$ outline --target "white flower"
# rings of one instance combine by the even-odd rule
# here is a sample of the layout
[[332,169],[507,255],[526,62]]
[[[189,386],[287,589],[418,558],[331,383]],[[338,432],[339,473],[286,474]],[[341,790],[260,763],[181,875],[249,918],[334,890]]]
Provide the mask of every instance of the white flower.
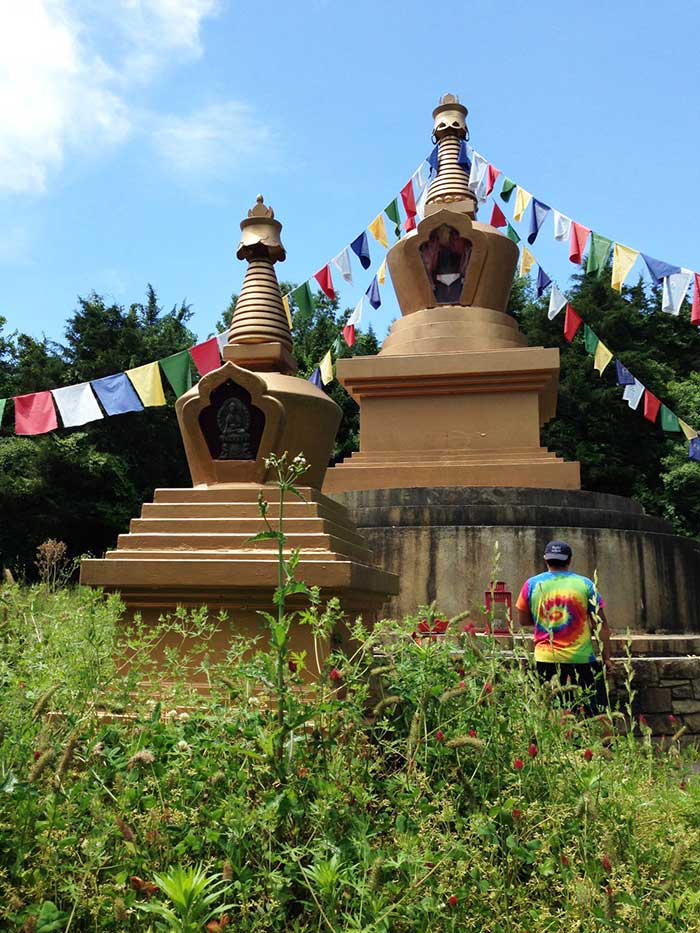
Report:
[[181,751],[185,752],[189,750],[189,746],[187,742],[183,739],[177,743],[177,749]]
[[178,719],[182,722],[186,722],[190,717],[189,713],[188,713],[184,711],[179,714]]

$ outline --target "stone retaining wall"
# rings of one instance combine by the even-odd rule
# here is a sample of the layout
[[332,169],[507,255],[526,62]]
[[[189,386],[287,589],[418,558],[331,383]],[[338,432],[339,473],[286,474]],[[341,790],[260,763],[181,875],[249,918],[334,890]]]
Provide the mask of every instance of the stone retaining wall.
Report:
[[[684,724],[687,729],[687,735],[700,737],[700,656],[687,657],[638,657],[632,659],[633,680],[632,687],[636,694],[633,700],[633,709],[636,715],[643,715],[654,735],[672,735]],[[615,664],[613,697],[623,705],[626,701],[625,687],[626,673],[622,661],[616,658]]]

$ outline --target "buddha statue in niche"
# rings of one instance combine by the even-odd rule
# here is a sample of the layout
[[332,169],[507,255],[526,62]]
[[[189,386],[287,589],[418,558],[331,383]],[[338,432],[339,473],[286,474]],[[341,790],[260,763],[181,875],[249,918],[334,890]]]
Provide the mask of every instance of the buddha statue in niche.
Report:
[[217,412],[217,422],[220,433],[220,454],[218,459],[229,460],[249,460],[256,459],[251,449],[250,420],[250,413],[248,408],[240,398],[230,397],[223,402]]
[[448,304],[455,305],[460,302],[466,272],[471,254],[471,243],[460,235],[457,230],[446,224],[444,224],[432,231],[427,241],[420,246],[420,253],[438,304]]

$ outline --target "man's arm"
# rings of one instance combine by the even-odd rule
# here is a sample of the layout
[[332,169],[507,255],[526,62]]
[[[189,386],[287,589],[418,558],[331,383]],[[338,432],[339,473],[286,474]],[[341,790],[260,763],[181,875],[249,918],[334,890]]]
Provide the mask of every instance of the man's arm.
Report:
[[594,631],[601,645],[602,656],[604,665],[609,672],[613,671],[613,666],[611,654],[611,646],[609,625],[603,608],[599,607],[593,618],[594,626]]
[[517,608],[517,616],[520,627],[533,626],[533,620],[529,609],[524,610],[518,607]]

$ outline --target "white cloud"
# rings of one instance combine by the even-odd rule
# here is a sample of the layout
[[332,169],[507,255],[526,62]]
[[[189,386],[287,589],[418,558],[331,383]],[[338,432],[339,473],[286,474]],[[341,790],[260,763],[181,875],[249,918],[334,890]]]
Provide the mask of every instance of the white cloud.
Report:
[[0,39],[0,193],[42,193],[46,188],[48,179],[72,152],[91,152],[126,140],[132,128],[128,93],[135,83],[147,81],[161,68],[201,54],[200,29],[203,18],[216,14],[219,0],[126,0],[105,4],[103,0],[18,0],[3,5]]
[[248,158],[254,156],[259,160],[272,155],[273,141],[270,129],[259,120],[252,108],[240,102],[228,101],[209,105],[186,116],[174,116],[162,117],[157,121],[153,133],[154,146],[162,159],[180,175],[195,177],[229,172],[237,167]]

